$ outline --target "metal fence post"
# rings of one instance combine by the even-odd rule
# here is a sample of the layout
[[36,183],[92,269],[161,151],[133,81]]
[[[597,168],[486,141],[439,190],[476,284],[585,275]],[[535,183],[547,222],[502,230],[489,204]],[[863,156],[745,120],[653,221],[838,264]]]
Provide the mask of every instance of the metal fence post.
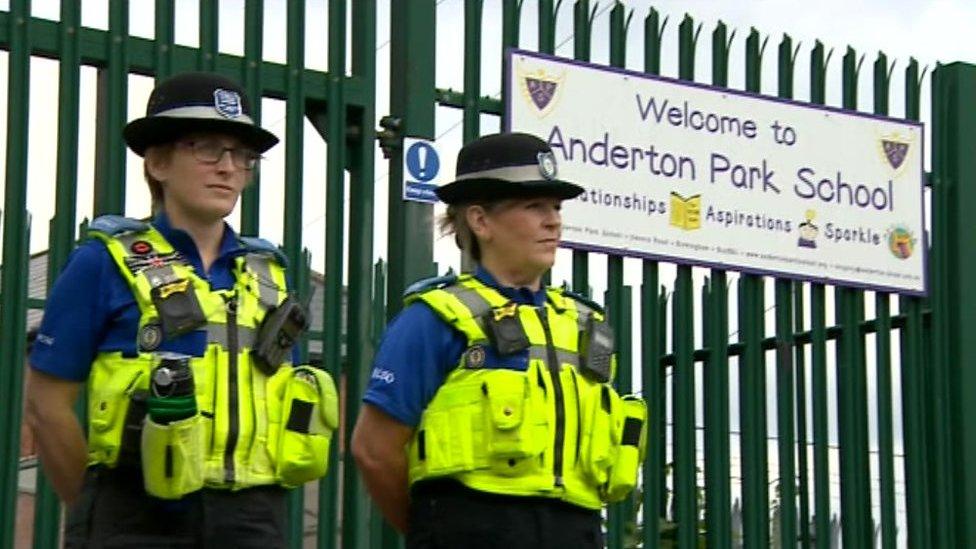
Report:
[[126,118],[127,77],[128,65],[127,45],[129,12],[127,0],[111,0],[109,6],[109,38],[106,42],[107,67],[98,69],[96,120],[96,148],[94,214],[123,214],[125,210],[125,150],[121,134]]
[[[380,536],[377,528],[375,538],[371,529],[369,500],[350,454],[351,426],[355,425],[361,406],[360,399],[368,379],[374,348],[371,333],[373,321],[384,317],[375,313],[371,303],[374,280],[373,255],[375,118],[374,87],[366,86],[362,109],[349,113],[348,128],[357,128],[346,158],[350,173],[349,252],[347,272],[348,294],[347,305],[345,383],[345,452],[343,460],[343,545],[347,547],[374,547]],[[375,82],[376,66],[376,30],[375,26],[376,0],[360,0],[352,4],[352,74],[366,83]]]
[[[643,260],[642,265],[641,305],[642,355],[642,383],[643,395],[648,404],[648,440],[642,475],[643,547],[653,549],[660,545],[660,521],[666,514],[666,480],[665,476],[666,434],[666,370],[661,360],[666,346],[665,342],[666,320],[664,298],[659,296],[659,266],[657,261]],[[644,71],[650,74],[659,74],[662,38],[667,19],[661,22],[657,11],[651,8],[644,20]],[[584,253],[578,258],[574,252],[574,281],[577,291],[588,282],[586,278],[579,280],[576,273],[579,269],[585,276],[588,265]],[[589,43],[587,42],[587,60],[589,53]],[[593,11],[589,17],[591,26]]]
[[[391,114],[401,119],[404,136],[434,138],[434,115],[435,95],[434,74],[436,11],[434,0],[394,0],[391,7],[391,55],[390,100]],[[403,170],[401,165],[404,151],[398,150],[390,157],[389,196],[388,255],[389,261],[387,314],[390,318],[400,310],[403,291],[409,283],[432,274],[433,246],[433,232],[430,220],[433,209],[431,205],[402,201]]]
[[[766,548],[769,544],[768,444],[767,437],[766,375],[765,359],[761,344],[764,334],[764,280],[755,275],[742,275],[739,281],[739,338],[745,347],[739,358],[739,394],[742,458],[743,543],[745,548]],[[761,92],[761,59],[768,39],[761,40],[757,30],[752,29],[746,43],[746,89],[755,92]]]
[[0,549],[13,549],[14,542],[19,462],[19,437],[21,420],[22,376],[24,370],[26,291],[29,219],[26,211],[30,61],[30,0],[16,0],[11,2],[8,32],[10,36],[7,115],[6,181],[3,214],[3,271],[0,280],[0,296],[3,300],[0,315],[0,334],[7,336],[13,342],[0,355]]
[[935,396],[945,403],[934,411],[945,417],[932,419],[945,421],[938,439],[948,453],[943,461],[932,464],[938,497],[934,503],[948,515],[938,526],[951,528],[947,546],[972,546],[976,541],[976,522],[973,515],[976,504],[976,473],[972,466],[976,453],[976,425],[972,420],[976,407],[973,392],[976,388],[976,339],[971,335],[976,322],[976,289],[970,282],[976,274],[976,235],[971,226],[972,209],[976,202],[976,157],[970,150],[976,138],[976,105],[971,101],[976,93],[976,65],[953,63],[937,68],[933,76],[933,170],[937,179],[933,189],[933,236],[932,259],[933,317],[936,336],[934,348],[934,369],[942,383],[935,386]]
[[[905,317],[905,324],[900,333],[900,340],[902,409],[905,457],[905,492],[907,515],[907,538],[909,547],[920,547],[932,541],[929,490],[926,472],[928,468],[925,411],[925,367],[924,338],[926,331],[923,326],[923,299],[914,297],[900,297],[899,310]],[[911,59],[905,71],[905,106],[906,118],[919,121],[921,102],[921,83],[918,61]],[[923,246],[929,246],[923,239]],[[927,272],[932,272],[930,265]]]

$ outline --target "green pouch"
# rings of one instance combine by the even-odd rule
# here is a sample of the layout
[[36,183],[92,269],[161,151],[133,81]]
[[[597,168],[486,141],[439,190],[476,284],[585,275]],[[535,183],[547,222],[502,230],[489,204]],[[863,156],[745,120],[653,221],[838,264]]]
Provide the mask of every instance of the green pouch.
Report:
[[642,399],[633,395],[628,395],[622,398],[622,406],[623,420],[619,440],[619,448],[616,459],[611,468],[605,491],[604,498],[606,502],[614,502],[622,500],[636,487],[638,474],[645,453],[646,435],[647,405]]
[[309,481],[323,477],[327,471],[330,442],[333,434],[338,425],[338,396],[332,376],[323,370],[309,366],[294,367],[277,390],[268,392],[269,406],[277,407],[277,412],[268,415],[281,417],[276,427],[277,433],[269,438],[275,461],[276,478],[284,487],[295,487]]
[[146,492],[156,497],[164,499],[178,499],[203,487],[204,446],[205,442],[202,416],[198,415],[164,425],[157,424],[147,417],[143,427],[141,442],[141,449],[143,478]]
[[616,460],[623,417],[620,397],[613,388],[605,384],[593,385],[582,398],[582,417],[581,466],[594,485],[603,486],[609,478],[610,469]]

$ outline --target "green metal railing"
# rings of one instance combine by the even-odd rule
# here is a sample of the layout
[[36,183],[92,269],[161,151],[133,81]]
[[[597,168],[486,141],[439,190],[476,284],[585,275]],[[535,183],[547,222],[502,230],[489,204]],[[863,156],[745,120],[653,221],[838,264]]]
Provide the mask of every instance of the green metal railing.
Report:
[[[640,490],[629,500],[609,507],[606,525],[608,547],[830,547],[832,519],[839,516],[844,547],[874,547],[876,526],[881,547],[961,547],[976,543],[976,472],[968,465],[976,456],[971,392],[976,389],[976,341],[964,331],[976,323],[976,291],[966,282],[976,277],[976,233],[964,223],[976,203],[976,157],[964,148],[976,140],[976,67],[957,63],[938,67],[932,74],[931,242],[919,234],[921,248],[929,246],[930,298],[900,297],[894,305],[889,294],[609,256],[605,273],[591,273],[592,253],[573,251],[571,288],[588,296],[594,280],[606,280],[605,304],[620,348],[617,389],[642,393],[650,405],[649,437]],[[306,69],[304,25],[309,13],[301,0],[287,1],[286,64],[264,61],[264,1],[245,3],[243,57],[218,51],[219,3],[199,1],[199,48],[176,45],[174,0],[155,0],[155,40],[129,35],[129,1],[110,0],[108,31],[81,27],[79,3],[62,1],[59,22],[31,18],[29,0],[11,0],[9,12],[0,12],[0,46],[8,52],[9,74],[0,325],[0,549],[13,548],[26,310],[38,303],[26,299],[30,219],[26,202],[31,58],[59,60],[55,212],[50,224],[47,281],[52,283],[77,239],[79,120],[81,109],[97,112],[94,213],[125,213],[125,153],[121,138],[130,74],[161,78],[189,69],[214,70],[241,80],[251,96],[285,101],[284,181],[257,180],[242,196],[241,233],[257,235],[262,217],[284,216],[283,249],[294,267],[296,288],[310,291],[310,257],[324,257],[324,310],[321,333],[323,363],[345,387],[343,438],[334,444],[330,473],[319,485],[317,501],[307,501],[297,489],[290,498],[291,547],[300,547],[308,535],[317,547],[396,548],[403,542],[371,506],[349,455],[349,438],[384,322],[399,310],[402,291],[412,281],[434,273],[432,206],[401,201],[402,150],[391,150],[387,212],[376,212],[387,224],[387,261],[374,265],[374,201],[376,118],[386,113],[396,120],[394,134],[433,138],[436,109],[461,109],[463,142],[479,136],[483,115],[503,116],[502,101],[482,90],[483,59],[519,46],[523,1],[502,0],[500,30],[486,26],[483,0],[464,0],[463,91],[435,86],[435,51],[458,44],[458,39],[438,34],[436,0],[391,0],[390,113],[376,112],[376,0],[329,1],[327,71]],[[572,57],[589,61],[595,36],[608,41],[610,66],[625,67],[631,35],[641,32],[644,73],[661,75],[662,52],[675,41],[678,79],[693,80],[707,33],[690,15],[672,25],[653,8],[639,18],[622,3],[573,2],[571,14],[560,1],[539,0],[537,18],[538,51],[555,54],[558,18],[573,17]],[[743,75],[745,91],[763,93],[763,67],[776,66],[775,96],[794,99],[796,71],[808,65],[810,103],[826,105],[831,54],[819,40],[806,49],[785,34],[776,45],[776,64],[763,63],[771,37],[753,28],[743,36],[743,58],[730,60],[737,33],[720,22],[711,31],[710,85],[727,88],[733,72]],[[59,504],[43,475],[37,477],[33,546],[46,549],[58,544]],[[324,249],[304,251],[302,207],[308,184],[326,186]],[[841,108],[856,110],[864,57],[848,47],[839,62]],[[303,155],[306,119],[328,145],[324,181],[303,181]],[[880,52],[872,64],[873,113],[888,116],[894,63]],[[924,73],[913,59],[904,68],[904,118],[919,121]],[[81,67],[97,70],[96,105],[79,105]],[[260,207],[260,187],[278,185],[286,201],[281,212]],[[500,31],[502,51],[484,51],[484,37]],[[625,285],[625,271],[640,266],[640,288]],[[896,491],[898,477],[904,476],[904,493]]]

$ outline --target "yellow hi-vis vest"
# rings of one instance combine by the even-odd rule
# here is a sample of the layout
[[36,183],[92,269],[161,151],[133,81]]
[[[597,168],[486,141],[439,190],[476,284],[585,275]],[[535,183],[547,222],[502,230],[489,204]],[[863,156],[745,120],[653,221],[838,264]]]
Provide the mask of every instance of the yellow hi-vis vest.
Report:
[[[604,502],[622,500],[636,484],[645,441],[646,404],[634,396],[620,397],[609,383],[596,381],[581,372],[579,345],[589,317],[603,323],[603,312],[560,289],[549,287],[544,308],[515,303],[470,275],[463,275],[441,287],[427,288],[407,296],[406,302],[423,301],[441,318],[467,338],[467,349],[426,408],[407,448],[410,484],[427,478],[453,477],[474,490],[507,495],[553,497],[588,509],[599,509]],[[527,371],[483,368],[484,347],[491,344],[485,329],[488,315],[515,314],[529,340]]]
[[[90,235],[102,241],[131,289],[140,311],[138,357],[123,357],[118,351],[97,354],[88,381],[89,463],[116,467],[133,393],[148,390],[154,359],[144,340],[160,318],[150,293],[160,280],[188,280],[206,318],[207,343],[203,356],[190,358],[198,414],[191,420],[202,429],[180,452],[197,470],[173,485],[154,490],[150,486],[168,479],[151,478],[150,468],[160,475],[172,473],[172,448],[164,447],[166,459],[147,455],[146,438],[142,443],[142,461],[147,490],[160,497],[178,497],[202,486],[230,489],[277,483],[293,486],[325,474],[329,441],[337,423],[337,399],[333,380],[323,371],[308,367],[292,368],[288,361],[269,378],[254,365],[251,352],[264,316],[287,297],[285,273],[273,246],[257,239],[240,238],[248,252],[235,260],[236,285],[229,290],[213,290],[151,225],[117,216],[102,216],[90,224]],[[174,440],[187,435],[176,432],[166,435]],[[312,414],[298,419],[296,408]],[[147,419],[145,428],[161,429]],[[293,399],[306,401],[293,407]],[[294,383],[300,377],[307,383]],[[151,254],[137,253],[149,249]]]

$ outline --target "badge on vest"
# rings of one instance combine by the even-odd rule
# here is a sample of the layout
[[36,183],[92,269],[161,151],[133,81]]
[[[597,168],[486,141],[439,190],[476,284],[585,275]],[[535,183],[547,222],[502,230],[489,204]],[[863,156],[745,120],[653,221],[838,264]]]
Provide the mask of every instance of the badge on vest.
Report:
[[474,345],[465,351],[463,358],[464,368],[473,369],[479,369],[484,366],[486,358],[486,351],[484,346],[480,345]]
[[148,254],[153,251],[153,248],[149,242],[142,240],[140,240],[133,243],[130,247],[130,251],[136,254],[143,255]]
[[530,344],[528,337],[518,317],[518,307],[516,303],[512,302],[502,306],[494,308],[488,313],[485,324],[485,330],[493,346],[498,354],[504,356],[516,354],[529,348]]
[[130,250],[134,254],[125,257],[124,261],[126,266],[133,275],[136,276],[143,271],[149,269],[166,267],[172,264],[177,264],[186,265],[187,263],[179,252],[175,251],[161,254],[157,254],[149,243],[144,241],[137,241],[130,246]]
[[157,350],[163,339],[163,334],[162,327],[157,323],[148,323],[141,328],[138,335],[138,343],[141,351],[152,351]]

